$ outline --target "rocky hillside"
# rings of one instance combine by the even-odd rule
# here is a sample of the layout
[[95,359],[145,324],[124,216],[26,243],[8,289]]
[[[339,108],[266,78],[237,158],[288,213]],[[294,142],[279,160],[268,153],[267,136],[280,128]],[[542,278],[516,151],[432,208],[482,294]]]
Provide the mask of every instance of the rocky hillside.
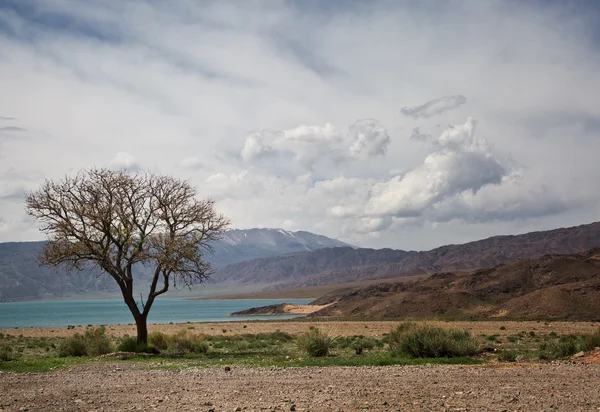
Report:
[[[44,242],[21,242],[19,243],[0,243],[0,301],[31,299],[38,299],[48,297],[56,297],[94,292],[110,292],[118,290],[112,278],[100,273],[76,273],[68,274],[63,271],[55,272],[52,268],[38,266],[37,257],[44,246]],[[301,251],[312,251],[317,249],[348,245],[343,242],[307,232],[292,232],[276,229],[250,229],[248,230],[231,230],[226,233],[222,240],[213,244],[215,253],[208,258],[215,268],[223,267],[229,264],[259,257],[270,257],[286,253]],[[144,269],[140,268],[140,275],[143,281]]]
[[439,272],[424,280],[400,283],[380,283],[341,294],[332,293],[311,303],[316,305],[333,304],[315,313],[316,316],[334,316],[380,318],[393,318],[409,316],[451,316],[485,318],[547,319],[551,318],[570,319],[598,319],[600,312],[600,247],[583,253],[567,255],[546,255],[541,258],[470,271]]
[[212,280],[218,282],[251,283],[269,283],[286,281],[292,285],[306,277],[310,277],[317,273],[333,269],[342,271],[359,270],[364,267],[384,263],[398,261],[405,258],[413,252],[389,249],[373,249],[341,247],[316,250],[312,252],[303,252],[284,255],[266,259],[258,259],[231,265],[217,271]]
[[450,245],[423,252],[410,252],[391,250],[353,249],[345,248],[327,249],[309,253],[300,253],[273,258],[248,261],[224,268],[217,273],[215,278],[221,281],[231,281],[245,283],[280,282],[272,288],[284,289],[324,285],[393,277],[429,274],[444,270],[471,269],[513,262],[524,259],[537,258],[547,254],[577,253],[600,245],[600,222],[580,226],[509,236],[499,236],[459,245]]

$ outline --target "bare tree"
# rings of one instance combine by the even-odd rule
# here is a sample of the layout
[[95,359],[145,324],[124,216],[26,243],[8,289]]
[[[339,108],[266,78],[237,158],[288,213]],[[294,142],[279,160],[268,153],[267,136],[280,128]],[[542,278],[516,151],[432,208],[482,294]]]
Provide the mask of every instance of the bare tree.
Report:
[[[138,343],[147,343],[147,316],[156,297],[168,291],[171,283],[178,283],[188,286],[203,282],[211,273],[210,265],[204,260],[204,255],[211,250],[210,242],[218,239],[230,222],[216,212],[212,199],[196,200],[196,189],[187,182],[170,177],[151,174],[133,174],[105,169],[92,169],[58,181],[46,180],[40,189],[29,194],[26,200],[26,212],[42,223],[41,230],[50,237],[39,259],[42,264],[79,271],[96,267],[107,273],[117,282],[124,299],[136,322]],[[134,267],[140,264],[150,267],[151,281],[145,302],[141,299],[139,307],[134,296]]]

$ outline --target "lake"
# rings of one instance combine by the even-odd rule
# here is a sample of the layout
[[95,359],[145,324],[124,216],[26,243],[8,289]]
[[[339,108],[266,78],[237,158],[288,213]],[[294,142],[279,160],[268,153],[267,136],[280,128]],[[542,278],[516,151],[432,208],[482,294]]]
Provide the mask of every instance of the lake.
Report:
[[[12,328],[62,326],[72,325],[76,326],[120,324],[134,323],[133,317],[122,300],[114,299],[98,300],[48,301],[14,302],[0,302],[0,328]],[[173,298],[159,298],[154,303],[148,318],[148,323],[171,323],[222,321],[237,321],[263,319],[287,319],[298,317],[298,315],[253,316],[242,316],[230,317],[230,313],[254,307],[283,303],[307,304],[311,299],[259,300],[192,300]]]

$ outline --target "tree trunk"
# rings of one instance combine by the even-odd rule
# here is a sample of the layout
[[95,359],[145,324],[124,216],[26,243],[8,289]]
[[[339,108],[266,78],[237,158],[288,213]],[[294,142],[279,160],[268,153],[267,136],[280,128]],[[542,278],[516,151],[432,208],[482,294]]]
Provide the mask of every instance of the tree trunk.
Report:
[[125,302],[133,316],[136,324],[137,332],[137,340],[138,344],[146,344],[148,339],[147,322],[147,313],[140,312],[138,307],[132,295],[132,285],[130,284],[128,288],[126,287],[121,287],[122,291]]
[[147,344],[148,336],[147,321],[147,317],[143,315],[138,316],[140,317],[135,317],[137,332],[137,340],[138,344]]

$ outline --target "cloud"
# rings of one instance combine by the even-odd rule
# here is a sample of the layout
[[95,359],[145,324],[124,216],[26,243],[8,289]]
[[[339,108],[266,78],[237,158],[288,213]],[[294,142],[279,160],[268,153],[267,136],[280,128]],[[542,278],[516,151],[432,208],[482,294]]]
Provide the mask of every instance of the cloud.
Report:
[[421,105],[410,107],[405,107],[401,109],[401,113],[407,116],[415,118],[429,118],[451,110],[466,103],[467,101],[466,97],[459,95],[449,96],[443,97],[429,101]]
[[387,129],[374,119],[361,119],[353,123],[345,134],[329,122],[322,126],[316,125],[311,126],[303,125],[281,131],[263,130],[249,134],[240,153],[241,158],[248,163],[257,163],[274,157],[287,158],[306,170],[312,170],[318,162],[340,162],[370,158],[380,156],[385,156],[387,149],[391,142]]
[[449,126],[436,141],[435,151],[427,156],[421,165],[402,176],[397,176],[386,182],[376,184],[372,190],[373,194],[366,208],[367,214],[373,216],[419,217],[424,211],[448,197],[466,191],[475,192],[488,184],[499,184],[508,172],[506,168],[500,164],[493,154],[485,150],[486,145],[475,136],[475,119],[469,118],[463,125]]
[[[353,1],[318,8],[308,2],[181,2],[48,0],[43,2],[0,2],[0,79],[20,79],[1,85],[0,108],[2,126],[20,126],[28,131],[3,131],[0,140],[0,193],[9,193],[20,186],[32,190],[45,178],[55,179],[97,165],[157,172],[185,179],[198,187],[199,195],[217,198],[217,207],[238,227],[287,227],[318,232],[363,246],[419,249],[505,233],[542,229],[597,220],[600,195],[593,190],[600,175],[599,100],[600,51],[596,40],[597,13],[583,2],[540,4],[536,2],[458,2],[452,7],[434,7],[428,2],[370,1],[368,8]],[[5,230],[0,233],[0,241],[41,239],[35,223],[25,220],[21,199],[0,199]],[[2,177],[11,168],[23,176],[36,171],[40,176],[30,180]],[[477,127],[464,124],[468,115],[478,119]]]
[[134,172],[141,170],[141,167],[137,160],[131,155],[128,153],[122,152],[118,152],[114,158],[113,158],[109,164],[110,169],[129,171]]
[[16,118],[12,117],[0,116],[0,120],[3,121],[7,121],[16,120]]
[[180,162],[180,166],[182,169],[193,170],[202,169],[203,165],[202,161],[196,157],[189,157],[184,159]]
[[411,133],[409,138],[410,140],[421,141],[425,141],[429,140],[434,137],[433,136],[428,134],[424,134],[420,132],[420,128],[419,127],[415,127]]
[[346,139],[351,143],[347,154],[351,158],[357,159],[380,156],[384,156],[391,141],[387,129],[380,125],[378,121],[374,119],[367,119],[363,120],[359,120],[351,126]]
[[25,129],[20,127],[12,126],[7,126],[3,127],[0,127],[0,132],[21,132],[28,131]]

